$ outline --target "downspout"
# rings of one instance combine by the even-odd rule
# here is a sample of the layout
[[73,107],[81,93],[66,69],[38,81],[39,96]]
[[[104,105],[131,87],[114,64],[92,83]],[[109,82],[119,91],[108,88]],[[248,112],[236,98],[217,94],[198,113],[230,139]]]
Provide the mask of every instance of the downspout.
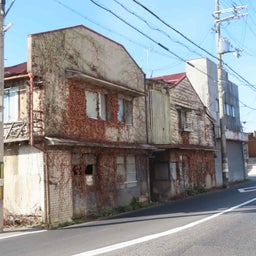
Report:
[[[146,131],[146,142],[148,145],[149,141],[148,124],[148,98],[149,96],[148,91],[148,87],[146,81],[146,76],[144,73],[144,90],[146,95],[145,96],[145,113]],[[148,155],[147,160],[147,181],[148,199],[148,203],[151,203],[151,197],[150,176],[149,156],[149,155],[150,154],[146,154]]]
[[50,209],[49,190],[49,182],[48,163],[48,158],[47,151],[44,147],[40,147],[36,145],[35,146],[34,139],[33,131],[34,127],[33,110],[33,95],[34,79],[34,75],[33,73],[29,73],[30,82],[29,85],[29,137],[30,145],[43,152],[44,174],[45,198],[44,203],[45,201],[45,208],[46,212],[45,217],[45,221],[49,226],[51,222],[50,217]]
[[30,145],[34,146],[33,126],[33,91],[34,81],[34,77],[33,73],[29,73],[30,82],[29,85],[29,137]]

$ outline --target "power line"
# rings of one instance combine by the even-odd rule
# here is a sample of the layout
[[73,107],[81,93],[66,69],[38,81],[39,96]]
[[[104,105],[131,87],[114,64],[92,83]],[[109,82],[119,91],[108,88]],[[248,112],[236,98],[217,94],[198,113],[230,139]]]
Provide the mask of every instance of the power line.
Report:
[[[215,59],[218,60],[218,58],[194,42],[182,33],[173,27],[171,26],[157,15],[152,11],[150,10],[145,6],[140,3],[136,0],[131,0],[134,2],[138,5],[140,6],[156,18],[165,25],[177,33],[189,42],[203,51]],[[255,90],[256,90],[256,87],[253,85],[239,74],[231,67],[227,64],[224,61],[223,64],[224,65],[238,77],[243,81],[250,87]]]
[[144,22],[150,29],[157,31],[161,33],[167,37],[172,41],[175,43],[179,44],[185,48],[189,51],[198,55],[202,57],[200,54],[193,50],[183,43],[179,41],[174,39],[166,32],[161,29],[157,28],[152,25],[145,19],[128,8],[123,4],[116,0],[112,0],[115,2],[119,5],[125,10],[136,17],[140,20]]
[[[149,46],[146,46],[137,41],[133,40],[125,35],[111,29],[107,27],[106,27],[99,23],[89,18],[83,14],[67,5],[58,0],[53,0],[68,10],[79,16],[84,19],[101,28],[111,33],[123,38],[128,41],[144,49],[145,49]],[[151,50],[157,54],[163,56],[170,58],[170,55],[164,54],[158,51],[154,50]]]
[[[187,64],[191,66],[200,72],[204,74],[210,78],[208,79],[214,80],[212,81],[216,82],[216,80],[210,76],[210,75],[196,67],[188,61],[187,61],[173,52],[168,49],[167,47],[162,44],[158,42],[141,31],[132,25],[127,22],[112,11],[96,2],[92,0],[90,0],[92,3],[105,10],[109,12],[117,18],[147,38],[159,46],[163,49],[167,51],[180,60],[187,63]],[[75,10],[57,0],[54,0],[66,8],[89,21],[105,29],[104,27],[97,23],[96,23],[83,15]],[[113,33],[116,33],[111,30],[107,29],[108,30]],[[131,41],[129,38],[122,36],[125,38]],[[123,36],[122,35],[118,33],[118,35]],[[248,106],[248,108],[252,109],[252,108]],[[142,45],[140,44],[139,44],[140,46]],[[168,57],[170,57],[169,54]],[[247,107],[245,104],[244,105]]]
[[91,2],[101,8],[110,13],[118,19],[125,23],[127,25],[132,28],[145,37],[159,46],[163,49],[170,53],[177,58],[182,61],[186,62],[186,60],[179,56],[175,53],[162,44],[158,42],[157,41],[146,34],[138,29],[134,26],[129,23],[115,13],[109,9],[101,5],[97,2],[93,0],[90,0]]
[[203,51],[215,59],[219,59],[217,57],[197,44],[182,33],[173,27],[171,26],[166,22],[158,16],[152,11],[148,9],[148,8],[137,1],[135,0],[131,0],[134,2],[138,5],[140,6],[156,18],[165,25],[177,33],[189,42],[200,49],[201,50]]

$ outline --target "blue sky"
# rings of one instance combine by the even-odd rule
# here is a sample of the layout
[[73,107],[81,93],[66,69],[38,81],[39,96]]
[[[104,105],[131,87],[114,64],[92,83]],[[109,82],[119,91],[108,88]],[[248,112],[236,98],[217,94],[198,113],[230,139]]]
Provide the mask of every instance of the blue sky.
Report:
[[[93,0],[112,12],[101,9],[89,0],[46,0],[42,1],[28,0],[16,0],[13,6],[5,19],[5,26],[11,22],[15,24],[5,33],[5,66],[15,65],[27,60],[27,35],[82,24],[116,41],[124,46],[148,77],[170,74],[185,71],[185,64],[183,60],[193,59],[203,57],[208,57],[216,62],[212,57],[208,55],[176,33],[151,15],[132,0]],[[222,23],[221,30],[222,36],[229,38],[231,45],[242,50],[240,58],[235,58],[232,53],[223,55],[223,59],[235,72],[248,81],[249,85],[236,75],[229,71],[229,78],[239,86],[241,120],[244,124],[244,131],[249,132],[256,130],[256,91],[251,85],[256,86],[256,2],[252,0],[220,0],[220,9],[226,9],[236,5],[248,5],[248,9],[241,12],[248,13],[248,16]],[[197,44],[215,56],[216,52],[216,46],[214,28],[214,19],[212,15],[215,10],[215,0],[137,0],[175,29]],[[115,17],[113,13],[139,30],[143,35]],[[6,10],[10,5],[13,0],[6,0]],[[169,52],[160,47],[157,42],[170,50]],[[233,14],[227,13],[223,18]]]

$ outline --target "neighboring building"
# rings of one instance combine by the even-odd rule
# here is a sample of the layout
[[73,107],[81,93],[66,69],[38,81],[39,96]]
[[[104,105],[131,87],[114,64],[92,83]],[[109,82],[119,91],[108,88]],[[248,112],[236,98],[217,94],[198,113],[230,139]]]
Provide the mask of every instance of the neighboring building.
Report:
[[215,178],[214,159],[215,155],[214,132],[213,121],[191,84],[185,73],[170,75],[153,78],[147,81],[148,91],[148,124],[149,142],[155,145],[158,149],[153,155],[151,161],[151,195],[153,200],[162,200],[169,199],[182,193],[187,189],[198,187],[211,188],[216,185]]
[[254,133],[249,133],[248,136],[248,174],[251,176],[255,176],[256,174],[256,131],[252,132]]
[[[229,178],[230,182],[233,182],[245,179],[247,176],[247,171],[245,167],[244,144],[248,139],[247,135],[242,132],[240,117],[239,102],[238,87],[228,79],[228,74],[224,69],[223,73],[224,91],[224,102],[226,122],[227,153],[229,169]],[[201,58],[188,61],[190,63],[186,65],[186,74],[202,101],[216,121],[215,126],[215,130],[217,141],[217,145],[218,151],[216,161],[216,179],[217,185],[222,185],[222,168],[220,136],[219,113],[218,88],[217,79],[217,65],[208,59],[206,58]]]
[[252,158],[256,158],[256,131],[252,132],[254,133],[249,133],[248,136],[248,145],[249,157]]
[[83,26],[68,28],[28,36],[28,62],[16,66],[5,68],[4,117],[5,155],[4,159],[5,169],[4,205],[5,217],[25,217],[29,216],[52,225],[88,215],[106,208],[129,204],[134,197],[144,201],[149,200],[148,156],[151,152],[152,147],[147,144],[145,84],[145,78],[144,74],[131,57],[121,45]]

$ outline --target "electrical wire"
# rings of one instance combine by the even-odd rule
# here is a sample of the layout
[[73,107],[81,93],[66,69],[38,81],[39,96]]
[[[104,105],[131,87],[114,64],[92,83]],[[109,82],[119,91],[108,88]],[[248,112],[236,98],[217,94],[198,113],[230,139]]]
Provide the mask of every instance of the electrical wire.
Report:
[[[131,0],[134,2],[138,5],[144,9],[160,21],[165,25],[177,33],[189,42],[215,59],[216,59],[218,60],[219,59],[208,51],[203,48],[199,45],[194,42],[182,33],[173,27],[171,26],[157,15],[146,7],[136,0]],[[241,81],[245,82],[249,88],[250,87],[253,90],[255,91],[256,90],[256,86],[253,85],[239,74],[229,65],[224,62],[222,62],[224,66],[226,66],[229,70],[233,72],[236,78],[237,78]]]
[[175,43],[176,43],[182,46],[187,49],[187,50],[200,56],[201,57],[202,57],[201,55],[183,43],[173,38],[166,32],[161,29],[158,28],[152,25],[145,19],[128,8],[123,4],[116,0],[112,0],[119,5],[126,11],[136,17],[140,20],[144,22],[150,29],[157,31],[164,35],[168,38]]
[[[134,26],[130,24],[122,18],[109,9],[101,5],[95,1],[94,0],[90,0],[92,3],[110,13],[123,22],[127,25],[132,28],[145,37],[159,46],[163,49],[170,53],[175,57],[180,60],[187,63],[189,65],[198,70],[198,71],[203,73],[215,82],[218,82],[211,77],[205,72],[201,70],[196,67],[191,63],[189,61],[187,62],[186,60],[179,56],[175,53],[171,51],[165,46],[159,42],[158,42],[143,32],[138,29]],[[229,66],[227,64],[227,66],[230,70],[234,72],[238,78],[243,81],[246,81],[247,84],[249,84],[249,82],[241,76]],[[251,109],[254,109],[250,107],[243,103],[241,103],[245,106]],[[62,4],[60,1],[56,0],[55,1]],[[214,57],[216,58],[215,55]],[[134,1],[136,0],[132,0]]]
[[186,62],[186,60],[179,56],[175,53],[162,44],[158,42],[157,41],[146,34],[138,29],[134,26],[129,23],[112,11],[106,7],[105,7],[97,2],[93,0],[89,0],[97,6],[106,11],[110,13],[118,19],[125,23],[127,25],[132,28],[139,33],[151,41],[159,46],[166,51],[170,53],[177,58],[182,61]]

